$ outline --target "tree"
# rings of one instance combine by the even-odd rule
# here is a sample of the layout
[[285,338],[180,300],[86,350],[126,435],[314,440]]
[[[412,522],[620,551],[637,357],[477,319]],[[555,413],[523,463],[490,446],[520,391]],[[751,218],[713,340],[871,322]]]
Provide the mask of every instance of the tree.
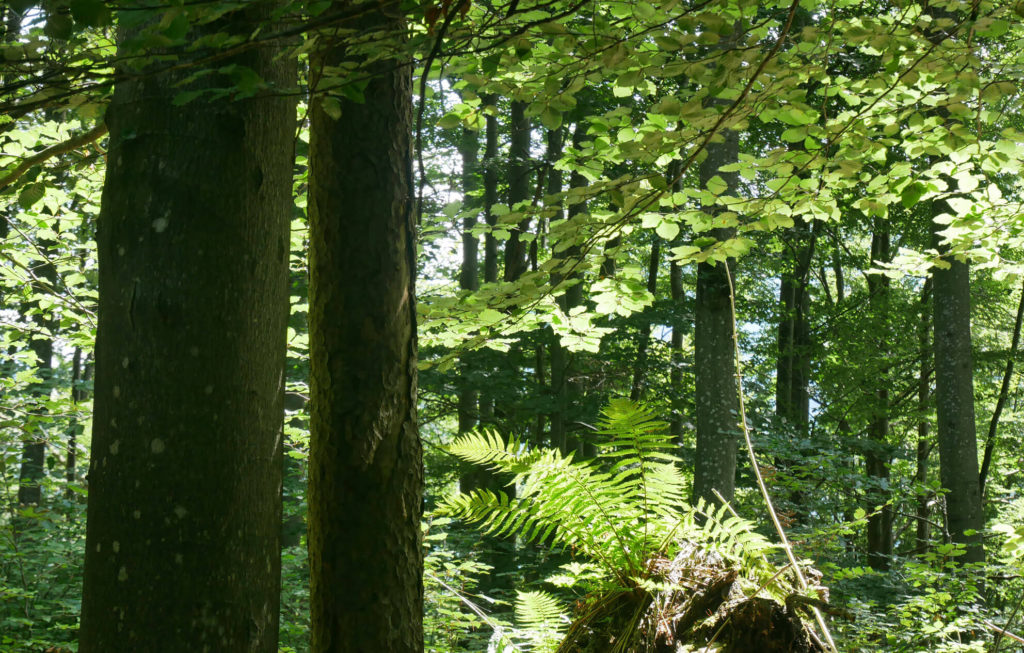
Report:
[[[264,81],[262,90],[232,98],[217,91],[233,81],[215,72],[191,79],[187,63],[208,52],[174,47],[179,65],[163,71],[158,63],[143,72],[124,67],[105,118],[110,128],[109,162],[99,223],[100,302],[95,374],[95,396],[80,648],[82,652],[240,650],[277,652],[280,548],[281,439],[294,112],[295,63],[273,45],[235,53],[218,65],[245,67]],[[267,19],[274,5],[259,1],[191,31],[192,39],[215,34],[245,38]],[[124,20],[120,55],[132,55],[130,36],[145,33],[153,15],[140,10]],[[181,93],[199,95],[181,107]]]
[[[416,271],[410,145],[411,117],[411,77],[405,62],[385,58],[366,64],[367,52],[354,44],[362,39],[391,44],[403,33],[404,21],[392,7],[361,5],[362,14],[341,28],[320,34],[317,52],[311,58],[312,81],[310,161],[310,281],[311,433],[309,501],[309,549],[313,652],[418,651],[423,650],[421,517],[423,478],[420,443],[416,424],[417,360],[414,279]],[[366,77],[362,100],[339,96],[333,81],[346,68]],[[339,1],[333,8],[342,12],[352,5]]]

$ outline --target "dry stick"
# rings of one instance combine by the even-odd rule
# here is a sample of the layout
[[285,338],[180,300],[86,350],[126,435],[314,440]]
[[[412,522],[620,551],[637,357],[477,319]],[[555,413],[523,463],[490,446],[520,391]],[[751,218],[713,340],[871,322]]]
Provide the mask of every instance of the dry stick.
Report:
[[[757,462],[746,417],[744,394],[742,384],[742,366],[736,326],[735,291],[732,277],[729,268],[725,266],[726,277],[729,285],[729,295],[732,326],[732,333],[740,416],[740,426],[743,433],[747,451],[758,486],[774,526],[780,538],[781,544],[794,571],[801,590],[808,591],[808,584],[801,570],[785,532],[772,503],[771,498]],[[812,606],[811,609],[826,641],[832,651],[839,652],[819,609]]]

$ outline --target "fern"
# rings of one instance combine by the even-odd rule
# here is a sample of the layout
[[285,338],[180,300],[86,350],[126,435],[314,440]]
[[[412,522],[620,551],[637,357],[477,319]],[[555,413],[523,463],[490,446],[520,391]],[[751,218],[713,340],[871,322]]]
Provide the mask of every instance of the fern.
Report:
[[[712,552],[764,588],[768,583],[783,582],[765,555],[776,548],[753,530],[750,523],[730,512],[728,505],[714,505],[699,501],[693,507],[686,502],[686,486],[673,438],[666,434],[666,424],[656,419],[651,410],[624,399],[612,400],[605,409],[598,430],[600,458],[581,462],[557,450],[531,447],[517,438],[504,439],[492,430],[460,435],[449,450],[461,459],[510,476],[509,486],[516,486],[515,498],[504,492],[481,489],[447,499],[440,511],[473,524],[491,535],[520,537],[528,541],[546,541],[560,548],[568,548],[594,564],[586,566],[589,589],[600,596],[591,607],[592,614],[637,590],[650,597],[669,586],[659,570],[686,546],[696,545]],[[554,598],[542,593],[522,593],[516,611],[528,631],[539,625],[563,619]],[[559,584],[568,585],[580,573],[571,571],[558,577]],[[640,618],[642,606],[630,618],[634,626]]]

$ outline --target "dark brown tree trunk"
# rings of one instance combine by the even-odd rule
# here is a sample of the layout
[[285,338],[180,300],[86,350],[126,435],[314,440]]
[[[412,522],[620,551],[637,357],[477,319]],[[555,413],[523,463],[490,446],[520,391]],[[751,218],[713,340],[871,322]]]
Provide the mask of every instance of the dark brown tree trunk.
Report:
[[[211,651],[277,652],[280,557],[279,546],[283,380],[288,309],[288,269],[294,126],[295,64],[268,43],[217,63],[248,67],[279,91],[242,100],[200,98],[179,107],[172,102],[181,91],[224,87],[232,82],[215,74],[180,84],[194,70],[129,76],[117,85],[106,117],[110,130],[108,166],[98,226],[99,299],[95,397],[80,649],[81,653]],[[246,37],[267,20],[272,6],[260,1],[194,33],[228,31]],[[178,52],[179,60],[205,54]]]
[[[317,79],[312,80],[310,164],[310,280],[311,442],[309,469],[309,546],[312,652],[317,653],[384,651],[396,653],[423,651],[421,518],[423,482],[421,447],[416,422],[415,238],[411,194],[411,79],[409,66],[394,61],[360,62],[358,55],[347,51],[342,36],[311,55],[311,71],[327,70],[345,61],[355,62],[369,78],[364,104],[340,97],[341,117],[337,121],[324,111]],[[375,5],[368,5],[362,15],[345,26],[395,40],[404,30],[404,20]]]
[[[42,483],[44,478],[45,434],[38,424],[34,423],[22,448],[22,458],[19,476],[18,501],[21,505],[39,505],[42,501]],[[39,403],[39,412],[43,412],[45,403],[50,396],[53,365],[53,337],[49,329],[56,326],[52,321],[37,313],[32,319],[36,326],[36,331],[32,336],[30,347],[37,360],[36,374],[40,380],[31,386],[30,392]],[[52,264],[46,262],[43,271],[35,274],[51,279],[55,278],[55,271]],[[48,292],[40,287],[36,287],[36,293]]]
[[673,260],[670,266],[670,289],[672,305],[676,313],[676,317],[673,322],[670,343],[670,364],[671,412],[669,424],[670,432],[676,443],[683,445],[683,415],[681,401],[684,359],[682,350],[684,330],[683,320],[678,315],[682,310],[684,298],[682,279],[682,267],[677,261]]
[[[734,493],[739,408],[736,375],[733,318],[731,308],[730,276],[735,265],[731,262],[714,264],[699,263],[697,267],[695,322],[696,446],[693,500],[701,498],[716,503],[715,490],[727,501],[731,501]],[[739,139],[736,130],[725,130],[723,142],[708,144],[708,157],[700,164],[700,177],[703,188],[715,174],[725,180],[730,194],[738,185],[738,174],[734,172],[719,172],[720,167],[737,160]],[[712,229],[708,235],[720,241],[733,238],[735,229]]]
[[[971,314],[969,266],[964,262],[947,257],[948,269],[933,268],[933,317],[935,376],[935,395],[941,484],[946,489],[947,527],[953,541],[967,545],[967,554],[959,559],[968,562],[983,562],[985,557],[980,533],[984,523],[979,483],[973,385],[973,364],[971,348]],[[934,213],[953,213],[944,201],[935,201]],[[943,254],[948,248],[940,244],[942,237],[935,233],[935,244]]]
[[[65,498],[72,501],[76,495],[72,487],[77,481],[77,460],[79,436],[84,433],[84,425],[76,419],[72,419],[69,425],[69,433],[66,454],[65,481],[66,481]],[[73,356],[71,398],[73,403],[77,408],[85,399],[87,394],[83,385],[91,379],[92,367],[88,360],[83,360],[83,354],[80,348],[76,347]]]
[[[483,208],[486,224],[490,227],[485,236],[484,283],[494,283],[498,281],[498,247],[497,240],[491,231],[496,225],[496,218],[491,209],[497,202],[499,165],[497,160],[498,152],[498,127],[497,118],[487,113],[485,117],[485,142],[484,159],[482,163],[484,187],[483,192]],[[496,101],[495,96],[484,96],[484,104],[493,105]]]
[[[888,502],[890,498],[889,488],[891,455],[887,440],[889,428],[889,383],[887,366],[889,341],[888,324],[890,285],[888,277],[878,274],[870,274],[867,278],[872,330],[878,337],[874,344],[884,365],[876,378],[878,383],[869,404],[868,439],[865,450],[865,465],[869,483],[867,495],[868,522],[867,527],[868,559],[872,569],[887,570],[893,551],[893,511]],[[890,261],[890,240],[887,223],[882,219],[875,219],[871,253],[872,266]]]

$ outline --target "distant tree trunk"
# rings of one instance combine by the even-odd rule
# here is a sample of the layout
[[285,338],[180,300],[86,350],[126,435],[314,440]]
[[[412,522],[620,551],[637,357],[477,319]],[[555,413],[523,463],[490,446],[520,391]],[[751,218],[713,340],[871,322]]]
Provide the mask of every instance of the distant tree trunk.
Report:
[[999,395],[989,425],[979,479],[979,490],[984,501],[986,481],[993,458],[997,437],[999,420],[1009,396],[1009,391],[1014,369],[1014,364],[1020,343],[1022,324],[1024,320],[1024,288],[1022,288],[1015,320],[1010,349],[1008,353]]
[[[874,570],[887,570],[893,551],[893,509],[888,503],[890,496],[889,487],[891,454],[887,439],[889,427],[889,397],[888,344],[890,340],[888,322],[890,286],[889,278],[879,274],[871,274],[867,277],[872,330],[877,338],[874,343],[881,361],[881,370],[877,377],[877,385],[873,396],[869,401],[868,441],[865,448],[865,462],[869,485],[867,496],[868,521],[867,528],[868,555],[869,563]],[[889,262],[890,258],[890,238],[886,221],[876,217],[871,252],[872,265]]]
[[[642,399],[645,389],[648,360],[648,350],[650,345],[652,325],[649,318],[643,321],[640,328],[639,340],[630,393],[630,400],[635,401]],[[647,290],[652,296],[656,296],[658,271],[660,266],[661,252],[660,248],[661,240],[657,234],[652,234],[652,241],[648,265]]]
[[670,290],[673,309],[675,316],[672,325],[670,344],[670,373],[671,401],[670,432],[677,444],[682,445],[683,441],[683,417],[680,397],[682,393],[683,368],[684,362],[682,350],[684,330],[683,320],[679,317],[685,296],[683,291],[682,276],[682,267],[677,261],[673,260],[670,265]]
[[799,216],[787,239],[793,255],[780,279],[780,306],[781,316],[779,324],[777,346],[778,353],[776,381],[776,415],[797,430],[801,434],[806,434],[809,421],[809,369],[810,365],[808,313],[810,296],[807,291],[817,235],[821,222],[816,223],[812,230]]
[[[18,502],[22,505],[39,505],[42,501],[42,483],[44,476],[45,451],[46,447],[45,434],[37,424],[31,426],[22,448],[22,459],[19,477]],[[31,336],[30,347],[37,360],[36,374],[40,380],[31,386],[30,393],[39,403],[38,411],[42,412],[52,390],[53,351],[53,337],[50,330],[56,327],[52,320],[37,314],[32,317],[38,331]],[[36,274],[49,279],[55,278],[55,268],[47,261]],[[36,293],[51,292],[34,283]]]
[[[485,114],[485,147],[482,165],[483,173],[483,213],[488,229],[485,235],[484,268],[484,282],[490,284],[498,282],[499,259],[498,242],[493,232],[497,224],[497,217],[491,209],[498,202],[498,175],[499,171],[498,152],[498,122],[494,115]],[[479,396],[479,422],[483,424],[492,424],[494,417],[494,395],[487,388],[483,388]],[[482,98],[484,105],[494,105],[498,101],[495,95],[487,95]]]
[[930,538],[929,519],[930,514],[929,505],[931,494],[924,488],[928,478],[929,460],[932,447],[929,434],[929,407],[931,396],[930,390],[931,344],[929,302],[933,281],[929,278],[922,289],[920,303],[920,317],[918,329],[918,345],[921,359],[919,363],[917,409],[918,413],[915,481],[919,489],[916,498],[916,542],[915,551],[919,556],[928,552]]
[[[421,523],[423,483],[422,453],[416,422],[415,238],[411,197],[411,70],[393,61],[361,63],[340,38],[311,56],[311,71],[354,60],[370,77],[363,104],[339,97],[342,119],[334,120],[324,111],[314,78],[311,107],[310,206],[311,251],[310,256],[311,427],[309,521],[310,596],[313,652],[423,651]],[[373,4],[347,26],[396,39],[404,30],[404,19]]]
[[[511,103],[510,134],[508,193],[509,205],[514,209],[515,205],[530,198],[530,136],[531,124],[529,118],[525,116],[526,103],[514,101]],[[510,236],[505,246],[505,260],[504,281],[517,281],[526,270],[526,245],[522,238],[529,228],[529,218],[524,218],[518,225],[510,229]]]
[[[479,289],[479,237],[472,232],[477,224],[477,215],[475,209],[479,207],[480,200],[473,196],[479,187],[479,163],[478,159],[479,141],[476,132],[463,128],[460,141],[459,148],[462,161],[462,175],[463,209],[466,213],[462,225],[463,256],[459,279],[460,290],[475,291]],[[472,430],[476,425],[478,409],[478,393],[471,383],[471,362],[464,356],[460,366],[458,397],[458,432],[462,433]]]
[[[735,265],[731,261],[714,265],[699,263],[697,267],[695,322],[695,365],[697,441],[693,493],[693,499],[703,498],[716,503],[715,490],[727,501],[731,501],[734,493],[738,423],[738,396],[737,392],[733,320],[730,305],[730,288],[729,277]],[[715,174],[725,180],[730,194],[738,187],[738,174],[734,172],[719,172],[720,167],[738,160],[739,132],[727,130],[722,133],[724,142],[708,144],[708,157],[700,164],[700,180],[703,188]],[[720,241],[732,238],[736,230],[717,228],[707,234]]]
[[[984,522],[979,484],[973,386],[973,365],[971,349],[971,314],[969,266],[963,262],[947,257],[948,269],[933,268],[933,317],[937,432],[942,486],[948,490],[946,497],[948,530],[954,542],[967,545],[967,554],[961,558],[964,562],[982,562],[985,558],[981,535]],[[953,213],[945,202],[936,200],[933,214]],[[935,232],[934,243],[942,254],[948,251],[948,247],[941,245],[941,236]]]
[[[94,413],[80,647],[82,653],[145,651],[241,651],[277,653],[279,610],[282,404],[288,306],[289,227],[292,211],[295,64],[269,42],[216,63],[249,67],[276,91],[236,102],[220,96],[176,106],[173,99],[183,90],[220,89],[232,82],[214,73],[185,82],[195,69],[125,75],[117,84],[106,117],[110,130],[109,159],[98,225],[99,299]],[[246,38],[267,21],[273,4],[257,1],[193,32],[193,36],[226,31]],[[178,50],[179,61],[210,53]]]
[[[581,393],[580,383],[574,379],[573,364],[573,354],[556,342],[551,347],[551,383],[555,397],[555,408],[551,416],[551,443],[565,453],[579,448],[579,444],[575,439],[570,437],[568,425],[572,418],[571,401]],[[569,286],[559,298],[559,305],[562,311],[567,314],[574,308],[583,304],[583,288],[579,282]],[[581,254],[578,244],[574,243],[561,251],[561,263],[572,267],[576,265]],[[552,274],[551,286],[557,286],[563,282],[577,280],[579,275],[571,271],[559,271]],[[580,148],[586,136],[586,124],[578,123],[573,130],[572,142],[573,148]],[[586,202],[568,204],[567,219],[571,221],[587,211]],[[584,188],[587,184],[586,178],[574,169],[570,174],[569,188]],[[570,233],[569,238],[576,238]]]
[[[72,419],[69,425],[69,432],[66,455],[65,482],[66,480],[65,498],[72,501],[76,495],[71,486],[77,482],[77,466],[78,438],[84,431],[84,426],[76,419]],[[88,360],[83,360],[83,353],[81,348],[76,347],[73,356],[71,398],[76,408],[86,399],[87,393],[82,386],[91,379],[91,373],[92,367]]]

